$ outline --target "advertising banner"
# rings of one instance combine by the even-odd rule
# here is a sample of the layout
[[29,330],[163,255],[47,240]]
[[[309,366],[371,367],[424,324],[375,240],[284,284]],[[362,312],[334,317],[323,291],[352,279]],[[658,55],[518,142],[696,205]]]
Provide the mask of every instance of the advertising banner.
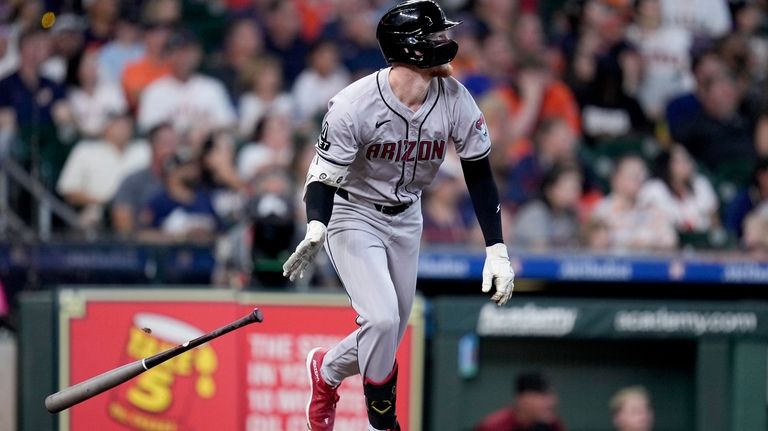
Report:
[[498,307],[486,300],[475,298],[441,298],[434,301],[436,324],[444,331],[463,335],[470,331],[480,336],[568,338],[604,338],[623,339],[634,338],[651,339],[662,338],[693,339],[707,337],[760,340],[768,340],[768,306],[762,301],[619,300],[601,301],[582,299],[535,298],[527,299],[517,298],[504,307]]
[[[75,406],[59,415],[59,430],[218,431],[306,431],[305,412],[308,395],[308,379],[305,362],[307,353],[314,347],[332,345],[356,329],[355,314],[342,295],[228,295],[229,299],[196,294],[190,297],[182,291],[145,291],[139,296],[137,291],[95,290],[60,294],[60,387],[69,386],[121,365],[147,357],[190,340],[248,314],[256,305],[264,312],[264,322],[247,326],[170,360],[113,389]],[[418,305],[399,351],[398,418],[410,430],[420,430],[422,337],[421,311]],[[337,407],[336,431],[358,431],[368,426],[360,375],[344,380],[339,392],[341,399]]]

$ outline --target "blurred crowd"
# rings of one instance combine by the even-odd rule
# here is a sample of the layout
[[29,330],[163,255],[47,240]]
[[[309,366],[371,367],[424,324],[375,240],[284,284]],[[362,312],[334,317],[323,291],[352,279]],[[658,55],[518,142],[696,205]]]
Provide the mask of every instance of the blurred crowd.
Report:
[[[8,0],[0,3],[0,156],[14,160],[77,211],[81,225],[134,242],[214,244],[223,267],[251,265],[254,271],[274,275],[305,224],[301,196],[305,173],[329,98],[352,81],[386,66],[375,39],[375,25],[392,0]],[[493,143],[492,163],[504,202],[504,229],[510,246],[533,251],[588,248],[597,252],[658,252],[683,248],[743,250],[765,257],[768,238],[768,1],[758,0],[442,0],[448,15],[464,21],[452,34],[460,46],[453,74],[470,90],[484,113]],[[432,187],[423,196],[425,245],[483,245],[454,154],[449,157]],[[23,190],[10,188],[9,206],[26,220],[33,220],[35,201]]]

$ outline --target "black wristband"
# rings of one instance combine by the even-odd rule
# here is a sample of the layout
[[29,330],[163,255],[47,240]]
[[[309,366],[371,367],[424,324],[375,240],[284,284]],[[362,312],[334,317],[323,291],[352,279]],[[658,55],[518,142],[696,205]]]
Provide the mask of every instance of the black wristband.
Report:
[[461,163],[470,197],[487,246],[503,242],[500,212],[501,207],[497,187],[494,180],[488,156],[478,160],[472,161],[461,160]]
[[336,188],[326,184],[314,181],[308,184],[306,188],[305,198],[306,206],[307,221],[318,220],[326,226],[328,226],[332,213],[334,197]]

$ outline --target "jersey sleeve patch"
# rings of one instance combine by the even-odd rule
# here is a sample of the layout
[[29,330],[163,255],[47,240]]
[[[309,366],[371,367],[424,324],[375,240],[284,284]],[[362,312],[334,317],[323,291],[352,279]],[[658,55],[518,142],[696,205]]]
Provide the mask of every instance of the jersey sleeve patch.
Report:
[[318,148],[324,151],[328,151],[330,149],[331,143],[328,137],[328,131],[329,125],[327,121],[324,121],[320,134],[318,138],[317,145]]
[[358,149],[355,129],[356,125],[352,116],[351,107],[342,100],[335,102],[335,97],[330,104],[329,110],[326,114],[323,120],[320,132],[315,145],[317,153],[322,155],[326,160],[330,160],[338,164],[348,165],[355,159]]
[[488,139],[488,131],[485,119],[483,114],[481,112],[479,120],[478,118],[474,125],[476,131],[480,133],[484,139]]

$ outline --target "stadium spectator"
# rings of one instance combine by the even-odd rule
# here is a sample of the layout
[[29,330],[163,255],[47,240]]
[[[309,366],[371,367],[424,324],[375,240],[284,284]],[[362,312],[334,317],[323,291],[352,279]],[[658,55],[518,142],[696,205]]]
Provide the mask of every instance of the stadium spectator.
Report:
[[731,17],[727,0],[689,0],[681,2],[680,0],[661,0],[662,16],[665,24],[682,27],[692,33],[694,37],[702,39],[714,39],[723,36],[731,30]]
[[656,161],[656,178],[650,180],[643,185],[638,198],[642,205],[652,206],[665,213],[667,217],[672,219],[676,228],[680,232],[704,232],[714,227],[717,223],[718,200],[710,181],[704,176],[696,172],[696,165],[685,148],[680,145],[674,145],[670,150],[660,153]]
[[422,206],[423,220],[422,242],[426,245],[440,245],[449,246],[459,244],[478,243],[473,235],[474,220],[466,214],[463,210],[468,198],[463,181],[461,171],[458,166],[458,161],[449,159],[444,162],[430,187],[424,193]]
[[200,183],[201,175],[199,156],[188,148],[180,148],[166,163],[164,167],[163,190],[152,197],[141,211],[139,219],[141,228],[138,235],[139,241],[162,244],[185,242],[189,243],[212,244],[221,225],[208,192]]
[[762,158],[757,164],[753,173],[751,182],[747,187],[743,188],[728,206],[725,212],[725,226],[728,231],[740,238],[742,237],[744,221],[748,214],[764,202],[768,202],[768,158]]
[[18,66],[19,59],[18,46],[18,36],[15,31],[14,26],[9,23],[5,22],[0,17],[0,46],[0,79],[1,79],[14,72]]
[[126,113],[119,113],[109,116],[104,129],[102,139],[81,141],[75,147],[67,159],[57,184],[57,190],[70,205],[81,209],[82,222],[89,226],[96,226],[102,219],[102,212],[105,206],[112,198],[123,180],[126,176],[147,166],[150,158],[149,150],[144,143],[132,143],[133,123],[132,118]]
[[238,106],[239,118],[239,129],[240,137],[247,140],[253,136],[256,126],[267,113],[289,116],[293,114],[293,100],[289,93],[283,91],[282,68],[280,61],[272,57],[265,56],[255,61],[252,65],[248,77],[249,83],[248,90],[240,97]]
[[237,158],[237,168],[240,178],[245,181],[249,181],[265,169],[277,166],[287,168],[291,165],[294,154],[290,131],[291,130],[289,117],[276,114],[269,114],[262,117],[254,132],[253,141],[245,145],[240,151]]
[[75,125],[71,109],[66,100],[66,91],[64,87],[42,76],[40,72],[40,67],[50,54],[50,36],[43,31],[35,30],[20,35],[20,65],[17,71],[0,81],[0,150],[10,148],[13,156],[27,168],[37,170],[43,183],[50,188],[54,185],[68,148],[60,142],[74,138]]
[[693,77],[690,70],[690,52],[692,41],[690,33],[682,28],[665,25],[662,20],[660,0],[640,0],[635,3],[635,22],[627,31],[628,40],[638,48],[641,57],[643,74],[638,89],[638,100],[649,118],[657,120],[662,118],[667,102],[673,97],[692,90],[694,85]]
[[149,166],[133,173],[124,178],[115,194],[111,207],[111,226],[116,233],[127,237],[135,231],[140,210],[146,206],[152,197],[162,191],[163,168],[168,160],[176,151],[179,146],[179,135],[170,123],[161,123],[151,129],[147,135],[151,151],[151,158]]
[[83,50],[84,46],[84,38],[83,31],[86,25],[79,16],[67,13],[57,17],[54,25],[49,33],[51,36],[51,53],[41,67],[41,73],[47,78],[59,83],[64,83],[71,63],[78,57]]
[[308,56],[309,46],[302,38],[301,22],[296,9],[294,2],[275,0],[269,0],[267,4],[265,15],[265,49],[269,53],[283,61],[284,83],[287,88],[291,88],[296,78],[305,67],[305,60]]
[[588,19],[594,22],[593,27],[585,27],[576,42],[573,51],[570,55],[572,59],[566,72],[566,80],[573,90],[581,109],[582,130],[587,144],[597,149],[634,136],[646,134],[650,130],[650,125],[636,97],[637,90],[640,82],[641,64],[640,56],[626,38],[626,23],[623,17],[623,8],[609,4],[593,5],[593,2],[588,2]]
[[230,25],[222,52],[214,58],[209,74],[223,83],[227,90],[231,103],[235,104],[248,88],[247,84],[251,79],[252,75],[248,77],[252,62],[263,53],[263,40],[261,31],[256,22],[250,19],[240,19]]
[[537,126],[543,121],[553,118],[561,118],[569,124],[572,129],[577,132],[581,130],[579,108],[573,93],[563,82],[557,79],[547,67],[543,54],[535,57],[521,58],[516,61],[512,80],[497,86],[485,97],[498,97],[503,104],[508,114],[503,121],[507,126],[502,128],[501,142],[507,146],[501,152],[508,162],[514,162],[532,150],[531,138]]
[[179,131],[188,132],[194,129],[209,132],[216,129],[222,129],[236,124],[235,113],[223,84],[213,78],[197,73],[203,53],[199,42],[193,34],[182,29],[170,37],[166,49],[168,62],[171,73],[155,81],[147,87],[141,96],[139,107],[138,121],[140,129],[147,130],[160,122],[171,121]]
[[537,252],[548,250],[554,248],[574,248],[579,245],[580,226],[578,217],[580,200],[582,192],[582,175],[577,165],[555,165],[544,175],[541,185],[541,197],[523,206],[516,216],[512,243],[523,248]]
[[762,260],[768,255],[768,203],[763,202],[745,217],[743,225],[743,235],[742,242],[744,247]]
[[718,54],[714,49],[707,49],[693,56],[691,68],[694,79],[694,89],[671,99],[668,103],[665,109],[665,121],[672,139],[677,139],[676,137],[680,135],[681,129],[700,113],[703,108],[700,101],[701,97],[701,91],[704,82],[709,80],[711,77],[722,73],[723,67],[723,62],[719,59]]
[[164,26],[170,27],[174,27],[179,25],[181,21],[183,13],[183,7],[182,0],[145,0],[142,12],[142,19],[146,21],[152,21]]
[[753,124],[739,112],[740,96],[734,77],[721,60],[717,64],[713,65],[713,71],[704,75],[696,94],[703,108],[675,127],[671,127],[674,139],[684,145],[694,158],[718,178],[728,176],[730,181],[740,184],[745,183],[756,156],[756,152],[753,140]]
[[375,12],[367,8],[361,2],[354,2],[361,8],[356,14],[344,13],[338,15],[338,23],[340,27],[337,44],[345,67],[352,76],[351,81],[357,79],[387,66],[383,58],[375,36],[375,32],[371,31],[375,24]]
[[[650,250],[669,250],[676,246],[678,240],[673,221],[656,208],[645,205],[638,199],[640,191],[646,181],[648,175],[645,163],[639,156],[628,155],[618,159],[611,178],[611,192],[596,205],[591,215],[592,219],[591,226],[599,228],[594,233],[603,234],[607,233],[608,246],[612,251],[620,252]],[[588,242],[593,245],[596,240],[590,237]]]
[[88,26],[85,32],[85,47],[100,48],[114,37],[115,26],[120,12],[120,0],[88,0],[83,2],[86,10],[88,21]]
[[749,52],[749,70],[752,80],[763,83],[768,76],[768,38],[761,28],[764,22],[765,18],[763,6],[757,1],[751,0],[736,0],[730,2],[733,12],[735,32],[746,41]]
[[308,67],[299,74],[292,89],[292,94],[296,110],[296,115],[299,121],[312,121],[316,117],[323,114],[327,108],[328,102],[333,96],[348,85],[350,77],[348,71],[341,65],[338,49],[333,42],[321,41],[314,46],[310,52],[308,63]]
[[99,51],[98,63],[101,76],[107,81],[114,83],[119,84],[123,75],[124,70],[128,65],[140,60],[145,56],[145,49],[144,45],[141,41],[142,35],[141,25],[130,16],[120,16],[116,24],[115,38],[103,46]]
[[475,18],[482,27],[482,32],[489,33],[503,34],[509,36],[512,31],[515,13],[517,12],[517,2],[512,2],[504,0],[481,0],[475,2],[472,11]]
[[171,31],[169,27],[157,21],[149,21],[142,22],[144,56],[135,62],[129,62],[123,70],[121,81],[127,100],[132,111],[137,111],[140,96],[144,89],[156,80],[170,73],[170,68],[165,57],[165,50]]
[[215,131],[209,135],[202,145],[200,157],[201,169],[201,185],[207,189],[219,219],[234,224],[241,215],[243,204],[240,193],[244,188],[244,183],[240,178],[235,167],[235,144],[231,134],[227,131]]
[[486,35],[477,43],[478,47],[479,57],[473,61],[472,54],[468,52],[470,47],[465,50],[460,45],[459,54],[461,61],[459,65],[468,61],[474,62],[475,68],[467,70],[460,70],[462,79],[469,91],[476,97],[482,97],[499,86],[507,85],[510,77],[514,72],[516,58],[514,54],[510,40],[505,34],[491,34]]
[[612,396],[609,405],[612,415],[612,420],[616,431],[652,431],[654,422],[654,414],[649,394],[646,389],[641,386],[631,386],[622,389]]
[[17,40],[19,36],[25,33],[40,29],[41,17],[45,10],[45,4],[43,0],[28,0],[20,1],[10,2],[11,11],[6,21],[11,24],[13,32]]
[[515,22],[512,33],[512,46],[516,56],[520,58],[525,58],[538,57],[548,50],[545,41],[545,37],[540,16],[536,13],[530,12],[525,12],[520,14],[515,18]]
[[127,111],[127,104],[122,90],[117,83],[103,79],[98,66],[99,52],[95,49],[89,49],[79,54],[73,61],[67,76],[68,90],[68,99],[81,137],[88,138],[95,138],[101,136],[109,115]]
[[558,398],[547,379],[541,373],[525,373],[517,376],[515,383],[515,398],[513,403],[488,415],[475,427],[473,431],[564,431],[565,429],[556,412]]
[[562,118],[552,118],[541,122],[534,136],[534,151],[526,155],[510,168],[507,175],[506,184],[505,203],[513,209],[517,208],[531,200],[540,196],[541,184],[546,172],[552,167],[557,164],[579,163],[577,150],[578,142],[578,136],[569,124]]

